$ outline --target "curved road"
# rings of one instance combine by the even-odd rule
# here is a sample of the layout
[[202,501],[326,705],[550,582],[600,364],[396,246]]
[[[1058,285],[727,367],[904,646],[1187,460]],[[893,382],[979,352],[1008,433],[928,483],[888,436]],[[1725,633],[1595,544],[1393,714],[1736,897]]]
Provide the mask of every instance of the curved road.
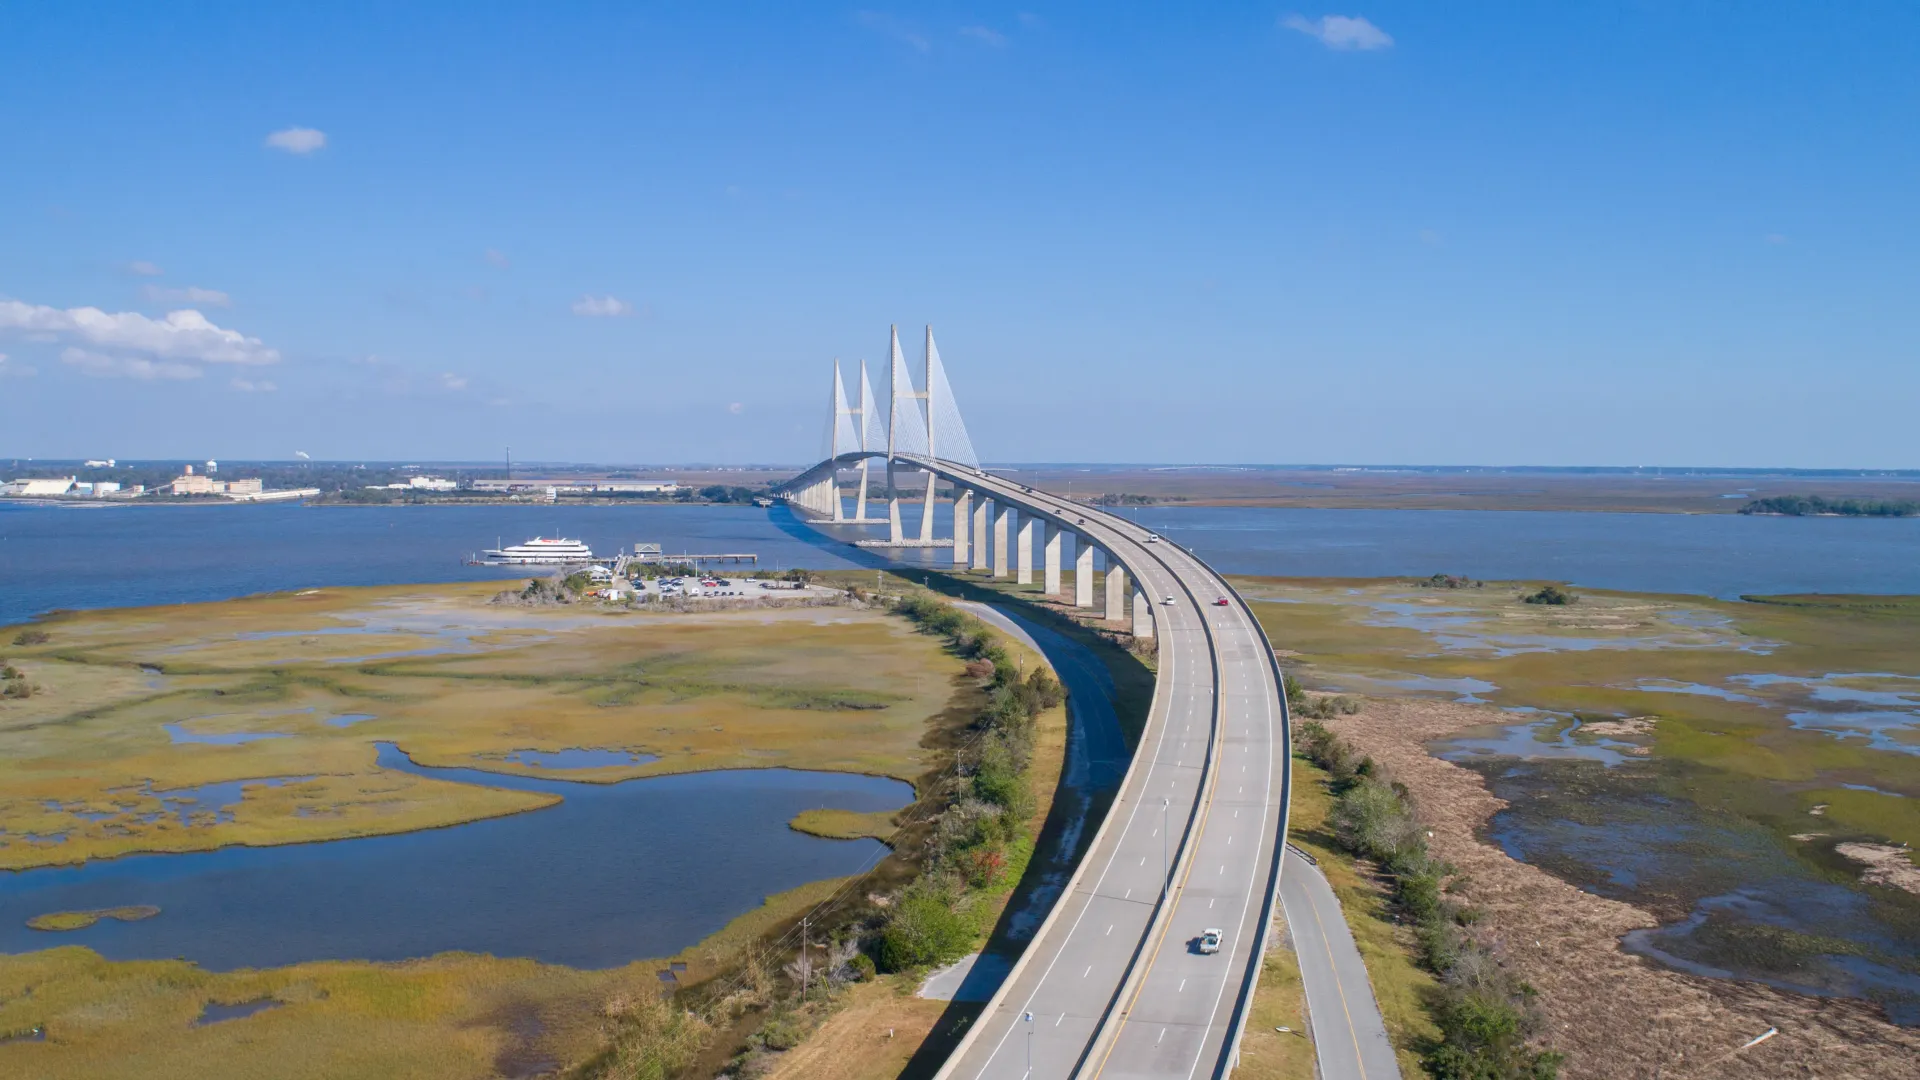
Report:
[[[1241,1028],[1258,978],[1279,882],[1290,780],[1289,723],[1273,651],[1246,603],[1200,559],[1131,522],[950,461],[895,455],[1023,514],[1042,518],[1102,549],[1152,602],[1159,652],[1155,694],[1144,731],[1116,798],[1069,883],[1010,974],[936,1076],[938,1080],[1061,1077],[1225,1077],[1235,1064]],[[1329,1009],[1308,986],[1316,1040],[1337,1041],[1343,1020],[1356,1046],[1372,1037],[1352,1035],[1354,1016]],[[1323,1061],[1321,1075],[1336,1080],[1387,1080],[1356,1059]],[[1372,1000],[1364,975],[1333,968],[1337,989]],[[1194,944],[1207,927],[1225,931],[1220,953],[1201,956]],[[871,455],[850,454],[789,482],[795,488],[840,463]]]

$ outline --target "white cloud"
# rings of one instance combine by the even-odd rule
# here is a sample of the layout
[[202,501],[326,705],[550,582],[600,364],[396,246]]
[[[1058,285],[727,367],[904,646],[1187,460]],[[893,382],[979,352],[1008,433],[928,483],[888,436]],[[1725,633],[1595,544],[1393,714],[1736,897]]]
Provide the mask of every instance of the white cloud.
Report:
[[10,361],[6,354],[0,354],[0,378],[18,377],[30,377],[36,374],[37,370],[32,366]]
[[1280,20],[1283,27],[1306,34],[1319,40],[1329,48],[1337,50],[1372,50],[1390,47],[1393,43],[1392,37],[1363,17],[1328,15],[1314,20],[1294,13]]
[[493,248],[487,248],[484,254],[485,261],[494,267],[505,268],[510,265],[510,260],[503,252]]
[[164,271],[151,261],[137,260],[127,264],[125,268],[128,273],[138,276],[162,276]]
[[0,333],[12,331],[44,340],[71,339],[92,347],[149,354],[163,360],[213,364],[265,365],[279,362],[280,354],[257,339],[217,326],[196,310],[175,310],[159,320],[134,312],[108,313],[93,307],[62,309],[10,300],[0,300]]
[[327,142],[327,135],[320,130],[296,126],[273,132],[266,137],[264,145],[298,155],[307,155],[324,148]]
[[611,296],[596,296],[589,294],[583,296],[571,305],[571,310],[575,315],[585,317],[620,317],[631,316],[635,310],[630,304]]
[[270,381],[260,380],[256,381],[243,378],[233,378],[230,383],[233,389],[243,392],[252,392],[269,393],[277,391],[277,385]]
[[728,410],[731,414],[738,415],[744,411],[743,402],[731,402],[728,406]]
[[158,361],[141,357],[117,356],[69,347],[61,355],[62,362],[76,367],[89,376],[106,378],[121,377],[150,381],[159,379],[180,380],[202,377],[202,369],[191,364],[162,360]]
[[961,35],[994,47],[1003,47],[1008,43],[1005,35],[989,27],[981,25],[963,26],[959,31]]
[[931,51],[931,42],[923,33],[893,15],[872,11],[861,11],[856,14],[856,19],[860,25],[882,35],[904,43],[921,52]]
[[231,307],[230,295],[222,291],[190,286],[182,288],[171,288],[149,285],[143,287],[141,291],[144,298],[151,302],[170,304],[184,303],[221,307]]
[[451,391],[462,391],[468,386],[468,379],[449,372],[444,372],[439,376],[442,387]]

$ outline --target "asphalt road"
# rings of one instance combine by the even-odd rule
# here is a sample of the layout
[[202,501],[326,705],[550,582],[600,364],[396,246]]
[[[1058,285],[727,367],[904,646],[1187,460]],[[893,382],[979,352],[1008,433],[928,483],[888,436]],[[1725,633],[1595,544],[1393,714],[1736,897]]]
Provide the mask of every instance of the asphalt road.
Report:
[[1399,1070],[1362,959],[1343,917],[1338,900],[1319,868],[1289,849],[1280,885],[1280,894],[1298,958],[1305,993],[1309,1002],[1309,1020],[1321,1076],[1368,1080],[1398,1080]]
[[[982,473],[964,481],[1025,512],[1035,512],[1087,537],[1124,565],[1154,604],[1160,652],[1156,693],[1145,731],[1118,796],[1078,873],[1010,977],[940,1074],[944,1077],[1194,1077],[1226,1074],[1240,1010],[1257,968],[1284,814],[1288,755],[1284,712],[1266,637],[1222,579],[1183,550],[1167,542],[1150,543],[1140,526]],[[1192,944],[1207,927],[1226,931],[1221,952],[1203,957]]]

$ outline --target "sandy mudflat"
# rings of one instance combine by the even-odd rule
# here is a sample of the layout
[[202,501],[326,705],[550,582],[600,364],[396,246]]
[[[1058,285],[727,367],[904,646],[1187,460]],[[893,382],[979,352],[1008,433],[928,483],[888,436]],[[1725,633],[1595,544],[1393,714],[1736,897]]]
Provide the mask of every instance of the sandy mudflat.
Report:
[[[1620,949],[1619,938],[1630,930],[1657,925],[1651,914],[1629,904],[1593,896],[1476,838],[1475,833],[1507,803],[1491,794],[1479,774],[1429,755],[1427,742],[1468,727],[1512,722],[1511,714],[1478,705],[1370,698],[1361,713],[1328,724],[1410,788],[1433,832],[1432,849],[1471,877],[1465,897],[1486,911],[1485,925],[1504,947],[1510,964],[1541,993],[1554,1044],[1568,1056],[1561,1075],[1570,1078],[1920,1077],[1920,1032],[1893,1025],[1871,1004],[1855,1000],[1819,998],[1779,991],[1760,984],[1701,978],[1664,969]],[[1736,1048],[1773,1026],[1780,1035],[1744,1052]]]

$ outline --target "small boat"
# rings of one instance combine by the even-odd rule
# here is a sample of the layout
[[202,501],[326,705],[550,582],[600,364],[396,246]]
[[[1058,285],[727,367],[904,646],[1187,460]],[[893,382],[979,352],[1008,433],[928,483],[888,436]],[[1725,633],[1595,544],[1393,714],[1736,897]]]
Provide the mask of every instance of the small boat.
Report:
[[590,549],[584,542],[574,539],[535,537],[523,543],[484,551],[483,556],[486,563],[498,565],[563,565],[593,562],[594,557]]

